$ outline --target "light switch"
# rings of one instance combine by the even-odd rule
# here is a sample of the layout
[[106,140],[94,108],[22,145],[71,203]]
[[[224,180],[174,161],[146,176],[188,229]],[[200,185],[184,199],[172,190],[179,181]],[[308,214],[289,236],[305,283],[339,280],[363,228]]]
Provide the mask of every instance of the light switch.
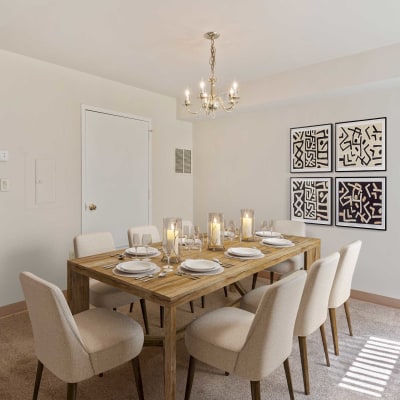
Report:
[[8,150],[0,150],[0,160],[1,162],[5,162],[8,161],[9,157]]
[[8,192],[9,190],[9,180],[7,179],[0,179],[0,191],[3,192]]

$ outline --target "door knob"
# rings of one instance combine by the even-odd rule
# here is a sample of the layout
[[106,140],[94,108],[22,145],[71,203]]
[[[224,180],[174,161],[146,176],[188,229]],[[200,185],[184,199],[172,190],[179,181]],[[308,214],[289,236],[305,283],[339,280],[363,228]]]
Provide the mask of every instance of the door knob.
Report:
[[89,210],[92,211],[93,211],[97,209],[97,206],[95,204],[91,203],[88,205]]

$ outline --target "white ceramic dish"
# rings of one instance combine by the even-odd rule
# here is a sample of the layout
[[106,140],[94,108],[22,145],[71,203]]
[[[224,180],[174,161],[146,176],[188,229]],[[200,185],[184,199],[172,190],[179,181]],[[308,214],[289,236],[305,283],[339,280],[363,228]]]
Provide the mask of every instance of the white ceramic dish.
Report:
[[218,268],[219,268],[220,265],[214,261],[201,259],[186,259],[181,265],[186,269],[195,272],[207,272],[212,271]]

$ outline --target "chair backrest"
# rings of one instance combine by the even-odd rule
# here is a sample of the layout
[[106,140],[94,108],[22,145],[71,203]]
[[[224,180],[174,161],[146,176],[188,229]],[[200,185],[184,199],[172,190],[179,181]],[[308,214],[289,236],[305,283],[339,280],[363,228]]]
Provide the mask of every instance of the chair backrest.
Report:
[[253,380],[260,380],[268,375],[287,359],[292,350],[293,336],[294,325],[306,279],[306,271],[297,271],[269,286],[260,301],[244,345],[238,357],[235,371],[239,376]]
[[341,248],[340,253],[340,259],[330,295],[328,306],[330,308],[336,308],[340,306],[349,299],[351,292],[351,285],[354,272],[357,262],[362,244],[361,240],[357,240]]
[[160,233],[159,232],[156,226],[152,225],[142,225],[144,226],[140,226],[130,227],[128,230],[128,237],[129,247],[133,247],[133,243],[132,236],[135,233],[139,233],[140,237],[141,238],[143,234],[151,234],[153,243],[156,243],[161,241]]
[[307,272],[307,278],[299,309],[296,320],[294,332],[295,336],[307,336],[312,333],[324,323],[327,317],[328,301],[340,256],[338,251],[326,257],[321,258],[313,263]]
[[114,241],[111,232],[95,232],[93,233],[88,233],[77,235],[73,240],[75,256],[79,258],[80,257],[84,257],[96,254],[99,254],[115,250]]
[[[306,224],[300,221],[284,220],[277,220],[273,222],[273,229],[279,233],[306,237]],[[302,269],[304,266],[304,258],[303,254],[298,254],[300,255],[295,256],[289,259],[296,265],[296,269]]]
[[21,272],[20,281],[25,297],[33,332],[35,352],[39,360],[60,379],[66,382],[77,382],[89,378],[94,375],[89,356],[64,296],[61,290],[56,286],[28,272]]

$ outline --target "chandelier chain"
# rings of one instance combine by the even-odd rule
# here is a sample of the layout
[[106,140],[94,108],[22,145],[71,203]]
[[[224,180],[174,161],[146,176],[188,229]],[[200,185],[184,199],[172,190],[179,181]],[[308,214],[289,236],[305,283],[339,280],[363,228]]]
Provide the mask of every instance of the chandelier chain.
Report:
[[210,58],[209,63],[211,67],[211,74],[213,78],[214,76],[215,58],[216,54],[216,50],[214,44],[214,39],[212,36],[211,41],[211,51],[210,49],[211,54]]

